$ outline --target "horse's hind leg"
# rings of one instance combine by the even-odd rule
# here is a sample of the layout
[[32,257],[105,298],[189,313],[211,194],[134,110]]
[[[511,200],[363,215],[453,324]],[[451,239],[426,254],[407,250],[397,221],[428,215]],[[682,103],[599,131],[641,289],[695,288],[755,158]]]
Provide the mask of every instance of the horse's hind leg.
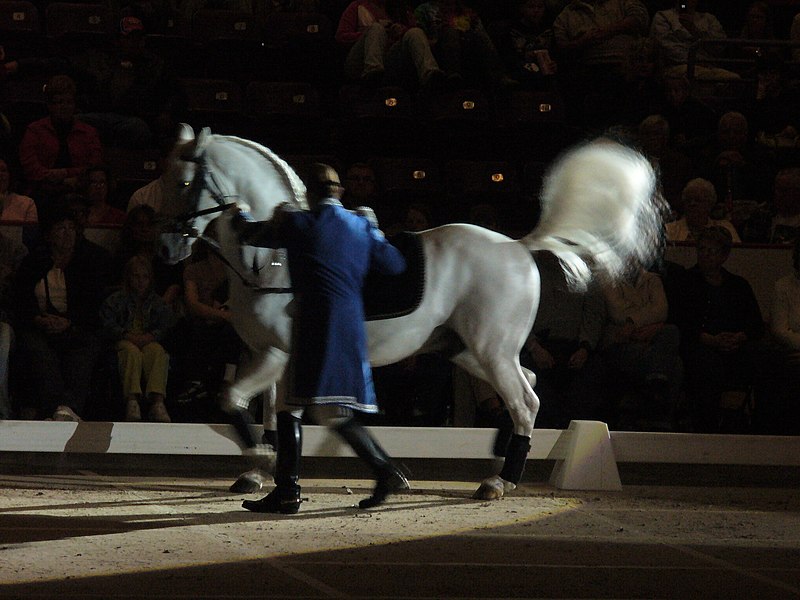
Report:
[[505,403],[511,419],[510,431],[500,430],[494,448],[495,457],[502,458],[502,467],[499,473],[483,481],[473,497],[481,499],[499,499],[508,491],[513,490],[521,479],[530,446],[530,440],[536,415],[539,407],[539,400],[534,391],[535,375],[530,371],[521,367],[516,357],[498,360],[496,355],[480,363],[473,355],[465,353],[456,357],[455,362],[473,374],[491,383]]

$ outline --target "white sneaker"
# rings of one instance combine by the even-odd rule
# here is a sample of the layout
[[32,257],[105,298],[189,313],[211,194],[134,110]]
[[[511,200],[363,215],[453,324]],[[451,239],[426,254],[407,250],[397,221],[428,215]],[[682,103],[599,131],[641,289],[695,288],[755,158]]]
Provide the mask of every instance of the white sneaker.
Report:
[[59,405],[53,414],[52,419],[53,421],[72,422],[80,422],[82,421],[81,417],[76,414],[69,406]]

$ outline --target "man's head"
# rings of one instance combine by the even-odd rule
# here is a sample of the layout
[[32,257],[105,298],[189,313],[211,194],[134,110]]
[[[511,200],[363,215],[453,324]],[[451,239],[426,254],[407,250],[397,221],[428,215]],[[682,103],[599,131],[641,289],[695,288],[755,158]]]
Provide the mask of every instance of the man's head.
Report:
[[309,204],[313,208],[321,201],[327,198],[341,199],[343,188],[338,174],[335,169],[329,165],[322,163],[315,163],[311,166],[309,179],[306,183]]
[[708,220],[712,209],[717,201],[717,196],[715,188],[711,182],[702,178],[696,178],[689,181],[681,192],[681,202],[688,225],[693,228],[701,227],[705,226]]
[[725,262],[729,256],[732,244],[732,237],[730,233],[726,228],[719,226],[712,226],[703,229],[698,235],[696,242],[697,263],[701,271],[705,272],[715,272],[719,270]]
[[717,134],[719,141],[721,147],[727,149],[740,149],[746,145],[749,129],[747,119],[741,112],[731,111],[726,113],[720,118],[718,123]]
[[119,39],[119,48],[123,55],[138,55],[143,51],[145,43],[144,30],[144,26],[143,21],[138,17],[130,15],[124,16],[120,19]]
[[53,122],[60,123],[68,123],[72,121],[76,107],[76,86],[74,81],[67,75],[54,75],[47,83],[44,89],[45,99],[50,117]]
[[371,204],[376,191],[376,179],[375,172],[369,164],[361,162],[351,164],[347,170],[345,178],[346,199],[349,208],[354,208],[358,206],[365,206]]

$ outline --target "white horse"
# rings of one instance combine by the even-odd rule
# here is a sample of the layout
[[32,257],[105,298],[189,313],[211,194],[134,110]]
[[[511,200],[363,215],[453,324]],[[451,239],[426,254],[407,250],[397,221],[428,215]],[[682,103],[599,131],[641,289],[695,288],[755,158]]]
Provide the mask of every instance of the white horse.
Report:
[[[540,298],[540,279],[534,253],[547,250],[557,256],[568,279],[579,290],[594,276],[620,277],[631,260],[650,261],[659,246],[661,205],[652,168],[643,155],[605,139],[577,147],[557,161],[546,178],[541,199],[541,218],[535,229],[519,241],[473,225],[451,224],[419,233],[425,260],[424,291],[420,306],[406,316],[366,322],[372,366],[386,365],[420,352],[442,352],[459,367],[491,384],[504,400],[514,425],[501,472],[483,481],[474,497],[495,500],[516,487],[523,470],[540,401],[534,391],[536,375],[519,364],[519,354],[533,324]],[[236,137],[213,135],[205,128],[195,139],[193,129],[183,125],[166,175],[169,213],[184,227],[178,234],[164,235],[162,253],[172,263],[188,257],[193,242],[216,217],[220,252],[230,268],[230,304],[235,328],[253,351],[255,357],[228,390],[228,406],[245,407],[254,394],[274,388],[286,366],[290,340],[290,317],[286,310],[291,299],[282,256],[241,246],[231,226],[232,212],[223,209],[235,203],[260,221],[269,220],[276,206],[286,201],[305,207],[305,187],[286,162],[261,145]],[[265,291],[252,286],[258,280]]]

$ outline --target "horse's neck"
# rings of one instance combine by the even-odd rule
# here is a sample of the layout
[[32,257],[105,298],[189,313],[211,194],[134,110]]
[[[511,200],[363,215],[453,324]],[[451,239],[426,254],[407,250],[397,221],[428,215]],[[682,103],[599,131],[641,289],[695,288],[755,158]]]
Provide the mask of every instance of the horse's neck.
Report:
[[250,213],[255,220],[265,220],[271,217],[276,207],[280,204],[286,202],[298,204],[297,192],[290,181],[291,174],[284,172],[284,167],[278,163],[269,151],[255,144],[236,138],[225,138],[233,144],[235,151],[226,153],[217,153],[220,157],[220,169],[231,188],[230,193],[236,196],[236,202],[240,205],[248,205]]

